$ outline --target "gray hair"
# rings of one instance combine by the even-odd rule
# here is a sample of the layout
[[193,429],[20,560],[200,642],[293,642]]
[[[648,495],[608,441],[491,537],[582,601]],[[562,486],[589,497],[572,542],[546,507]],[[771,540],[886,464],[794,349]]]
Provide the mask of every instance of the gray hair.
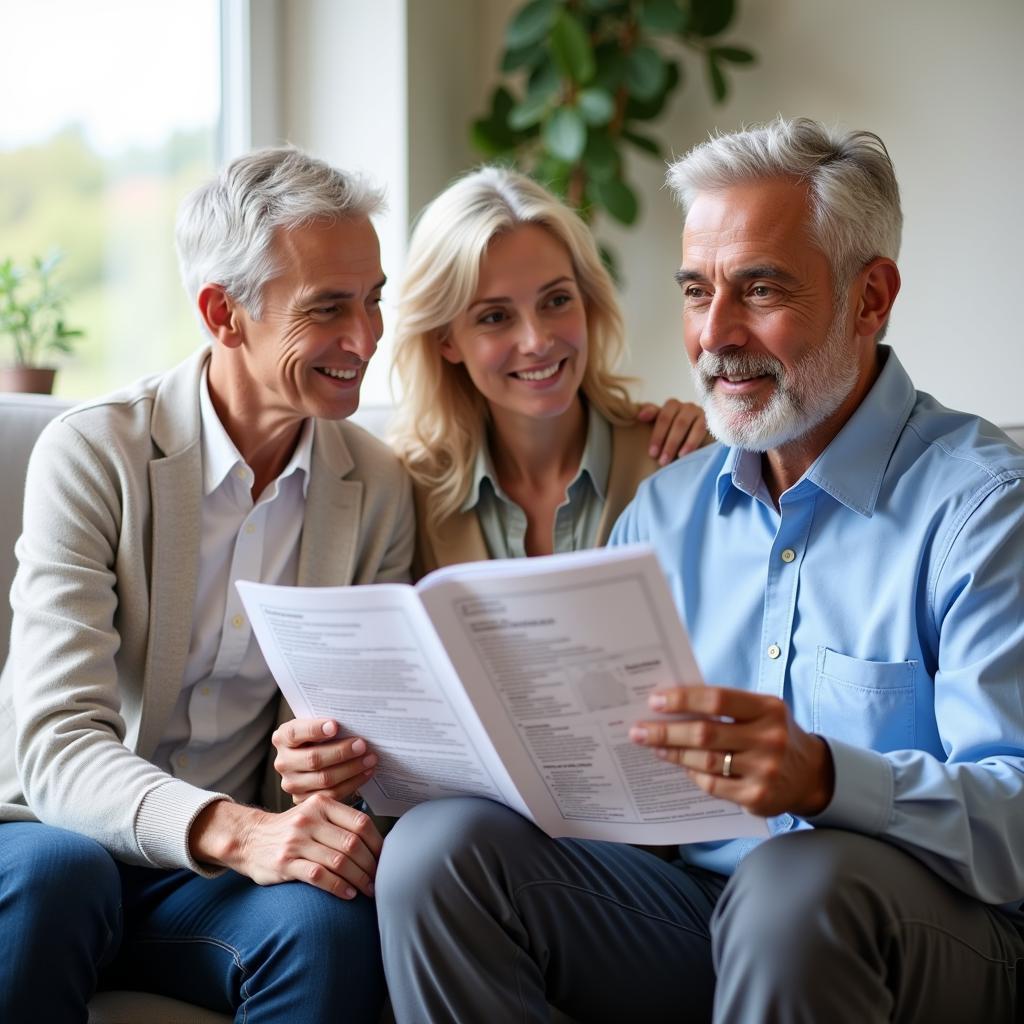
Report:
[[257,150],[232,160],[217,177],[193,191],[180,205],[176,226],[176,244],[181,277],[190,298],[194,300],[204,282],[218,283],[257,320],[262,315],[262,287],[281,270],[270,251],[276,229],[293,229],[314,221],[370,217],[384,208],[384,193],[359,176],[346,174],[292,146]]
[[715,135],[669,166],[666,180],[686,213],[699,193],[721,190],[747,181],[786,176],[807,184],[810,195],[812,241],[829,260],[837,296],[868,261],[880,256],[896,259],[900,246],[902,219],[898,186],[890,157],[880,137],[868,131],[841,132],[807,118],[787,120],[780,116],[770,122],[733,133]]

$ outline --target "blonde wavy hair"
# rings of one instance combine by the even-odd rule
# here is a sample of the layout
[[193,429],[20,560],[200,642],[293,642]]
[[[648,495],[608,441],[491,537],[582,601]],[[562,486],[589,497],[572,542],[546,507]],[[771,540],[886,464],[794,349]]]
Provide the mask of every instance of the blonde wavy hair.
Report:
[[477,289],[482,258],[494,237],[528,223],[543,226],[567,248],[584,302],[587,320],[588,354],[581,389],[588,402],[614,424],[631,422],[637,410],[626,389],[630,379],[612,372],[625,352],[624,326],[613,283],[604,266],[592,234],[580,217],[540,184],[505,167],[485,166],[455,181],[423,210],[413,230],[399,302],[392,373],[402,391],[390,440],[413,477],[428,492],[428,517],[435,525],[458,511],[469,490],[477,453],[485,442],[491,414],[462,364],[451,364],[441,356],[440,345],[452,321],[467,309]]

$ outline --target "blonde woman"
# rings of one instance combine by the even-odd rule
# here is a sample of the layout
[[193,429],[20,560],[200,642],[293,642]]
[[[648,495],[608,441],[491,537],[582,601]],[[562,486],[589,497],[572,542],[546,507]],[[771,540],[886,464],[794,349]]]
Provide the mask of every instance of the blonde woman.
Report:
[[521,557],[604,545],[612,525],[642,479],[675,456],[700,446],[707,434],[699,407],[671,400],[662,408],[635,405],[614,369],[624,349],[623,323],[613,286],[590,232],[581,219],[538,183],[508,169],[487,166],[458,180],[424,209],[413,232],[399,308],[394,369],[403,394],[392,438],[415,483],[418,526],[418,569],[421,574],[441,565],[491,557]]

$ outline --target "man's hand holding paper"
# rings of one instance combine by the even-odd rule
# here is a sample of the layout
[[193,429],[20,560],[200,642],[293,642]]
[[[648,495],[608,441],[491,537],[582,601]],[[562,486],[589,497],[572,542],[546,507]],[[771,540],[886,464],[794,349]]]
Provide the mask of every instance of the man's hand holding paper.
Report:
[[636,723],[630,730],[630,738],[638,744],[653,748],[660,758],[680,764],[704,792],[735,803],[756,815],[768,817],[787,812],[804,818],[822,812],[831,799],[835,779],[831,756],[824,739],[797,726],[787,705],[776,697],[729,688],[702,685],[660,689],[647,699],[653,712],[688,716],[680,720],[653,720]]

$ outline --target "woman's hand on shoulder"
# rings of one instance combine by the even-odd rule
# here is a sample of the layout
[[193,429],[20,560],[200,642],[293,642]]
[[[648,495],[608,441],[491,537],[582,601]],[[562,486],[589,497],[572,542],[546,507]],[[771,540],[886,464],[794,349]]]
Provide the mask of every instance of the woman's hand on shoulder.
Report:
[[643,403],[638,407],[637,422],[652,422],[649,454],[663,466],[675,459],[696,450],[709,440],[704,413],[699,405],[670,398],[660,406],[653,403]]

